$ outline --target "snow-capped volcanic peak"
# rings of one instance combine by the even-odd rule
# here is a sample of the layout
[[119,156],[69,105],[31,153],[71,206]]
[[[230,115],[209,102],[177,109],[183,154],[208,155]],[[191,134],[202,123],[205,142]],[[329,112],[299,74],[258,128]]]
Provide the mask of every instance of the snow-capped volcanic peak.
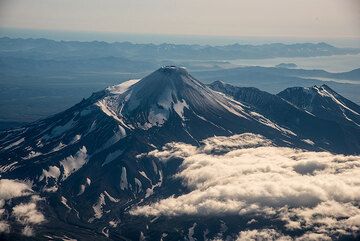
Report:
[[138,127],[144,129],[148,129],[154,126],[162,126],[170,117],[173,114],[177,115],[181,120],[185,121],[185,109],[196,111],[207,109],[213,110],[217,109],[226,110],[232,109],[232,112],[238,114],[242,111],[241,104],[237,103],[233,106],[232,102],[224,101],[225,97],[220,94],[213,91],[190,75],[185,68],[173,66],[164,66],[140,80],[131,80],[118,85],[107,88],[108,94],[103,99],[99,100],[97,104],[107,115],[111,116],[119,122],[125,127]]
[[[189,107],[180,92],[187,86],[196,86],[201,84],[195,81],[184,68],[170,66],[168,67],[163,67],[144,78],[140,80],[130,80],[121,84],[107,88],[108,94],[105,98],[98,101],[97,105],[107,114],[126,126],[124,119],[131,122],[131,125],[145,129],[151,128],[153,126],[160,126],[169,118],[170,112],[174,111],[183,119],[184,108]],[[135,123],[130,119],[136,119]]]
[[155,104],[160,108],[169,110],[175,104],[182,101],[185,97],[183,92],[190,88],[198,89],[199,87],[204,88],[204,86],[190,75],[185,68],[172,66],[167,66],[161,68],[142,79],[131,87],[132,93],[127,103],[126,110],[130,112],[138,108],[144,109],[153,108]]

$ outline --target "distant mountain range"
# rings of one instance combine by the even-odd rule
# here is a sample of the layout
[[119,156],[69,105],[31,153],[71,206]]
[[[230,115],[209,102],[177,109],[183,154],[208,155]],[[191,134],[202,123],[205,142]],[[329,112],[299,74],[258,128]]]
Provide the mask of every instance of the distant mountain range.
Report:
[[132,60],[145,60],[150,59],[163,60],[180,59],[187,60],[191,59],[196,60],[243,59],[276,58],[274,57],[299,57],[326,56],[344,54],[356,54],[360,53],[360,49],[348,48],[338,48],[326,43],[308,43],[286,44],[278,43],[258,45],[244,45],[236,44],[223,46],[160,44],[161,45],[150,44],[135,44],[128,42],[117,42],[111,43],[95,41],[91,42],[65,41],[57,41],[45,39],[13,39],[6,37],[0,38],[0,56],[3,58],[9,57],[20,58],[31,58],[47,60],[55,57],[60,60],[69,58],[92,59],[107,57],[128,58]]
[[[295,148],[311,151],[327,151],[332,153],[360,155],[360,107],[324,85],[307,88],[289,88],[276,95],[253,88],[236,87],[219,81],[206,85],[189,74],[184,67],[166,66],[139,80],[131,80],[98,92],[63,112],[18,128],[0,132],[0,156],[1,188],[7,187],[7,192],[0,191],[1,214],[5,214],[1,222],[4,231],[0,234],[0,238],[17,240],[30,236],[40,239],[115,240],[191,240],[208,238],[215,239],[220,232],[234,235],[245,228],[241,216],[232,216],[220,218],[183,216],[172,218],[133,215],[135,208],[165,198],[186,194],[190,191],[174,175],[185,168],[178,159],[168,163],[159,161],[165,154],[151,152],[157,150],[170,151],[173,146],[172,155],[187,155],[184,150],[193,151],[198,147],[211,156],[221,155],[221,150],[206,149],[202,143],[216,142],[216,136],[233,136],[241,133],[248,140],[240,145],[239,150],[256,144],[261,135],[275,146]],[[315,164],[309,169],[299,169],[305,175],[326,167]],[[265,214],[262,221],[256,224],[258,228],[270,225]],[[285,230],[284,223],[271,223],[272,227]],[[216,144],[226,146],[226,138]],[[305,231],[301,230],[291,234],[302,235]],[[264,171],[270,172],[273,167],[267,166]],[[301,194],[306,200],[307,190],[301,191],[306,194]],[[201,173],[205,178],[211,173]],[[205,159],[197,165],[204,165]],[[262,144],[270,143],[263,139]]]

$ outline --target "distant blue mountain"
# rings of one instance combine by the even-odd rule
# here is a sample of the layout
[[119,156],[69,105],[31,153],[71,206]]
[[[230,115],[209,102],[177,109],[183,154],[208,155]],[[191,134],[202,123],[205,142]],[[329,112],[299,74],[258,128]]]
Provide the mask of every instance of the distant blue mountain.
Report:
[[276,66],[276,67],[281,68],[297,68],[297,65],[293,63],[281,63],[277,65]]
[[135,44],[128,42],[117,42],[111,43],[95,41],[91,42],[65,41],[57,41],[45,39],[13,39],[6,37],[0,38],[0,55],[4,57],[19,57],[49,59],[54,58],[66,58],[70,57],[93,58],[106,57],[110,56],[144,60],[149,59],[192,59],[203,60],[234,59],[254,59],[284,57],[303,57],[324,56],[344,54],[355,54],[360,53],[360,49],[348,48],[338,48],[323,42],[319,43],[308,43],[286,44],[278,43],[258,45],[243,45],[237,44],[221,46],[168,44]]

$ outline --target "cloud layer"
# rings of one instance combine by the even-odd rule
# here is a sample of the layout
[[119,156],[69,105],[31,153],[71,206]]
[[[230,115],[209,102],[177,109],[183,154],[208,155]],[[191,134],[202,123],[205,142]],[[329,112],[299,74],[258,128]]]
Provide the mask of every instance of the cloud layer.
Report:
[[[313,233],[306,233],[315,237],[315,232],[325,238],[332,235],[358,233],[360,228],[360,156],[352,156],[336,155],[326,152],[310,152],[302,150],[273,146],[270,141],[258,135],[248,134],[243,134],[230,137],[215,137],[205,140],[203,146],[197,147],[181,143],[169,143],[161,150],[156,150],[148,154],[165,162],[173,158],[183,158],[180,172],[175,175],[192,191],[177,197],[170,197],[149,205],[137,207],[131,210],[131,214],[136,215],[156,216],[163,215],[167,216],[190,215],[259,214],[285,221],[286,230],[313,230]],[[245,237],[245,232],[238,237],[241,241],[241,235]],[[270,231],[269,235],[276,235]]]
[[[11,226],[9,221],[14,220],[23,226],[22,234],[26,236],[33,236],[33,227],[45,221],[45,218],[43,214],[37,210],[37,202],[41,200],[39,196],[34,195],[31,184],[29,183],[18,180],[0,179],[0,233],[7,233],[11,232]],[[27,197],[28,201],[25,203],[14,204],[12,200],[20,197]]]

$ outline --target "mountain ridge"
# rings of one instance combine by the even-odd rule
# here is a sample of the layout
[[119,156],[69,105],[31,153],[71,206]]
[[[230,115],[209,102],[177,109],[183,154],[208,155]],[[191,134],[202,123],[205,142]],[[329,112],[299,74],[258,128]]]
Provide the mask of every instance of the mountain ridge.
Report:
[[352,125],[360,127],[360,109],[358,105],[340,95],[333,90],[325,84],[319,86],[315,86],[308,88],[298,87],[294,87],[286,89],[277,95],[293,104],[298,107],[306,110],[313,114],[321,117],[326,119],[330,119],[335,121],[339,123],[343,123],[348,125]]
[[[246,44],[242,45],[238,44],[219,46],[201,45],[171,44],[167,43],[159,44],[135,44],[128,42],[114,42],[110,43],[102,41],[85,42],[73,41],[58,41],[46,39],[20,39],[22,38],[13,39],[3,36],[0,40],[1,45],[0,50],[1,54],[12,53],[8,50],[16,50],[15,53],[24,54],[28,54],[33,57],[36,56],[40,57],[39,53],[42,53],[41,58],[48,58],[58,52],[58,56],[77,56],[91,56],[103,56],[128,57],[131,59],[141,58],[143,60],[149,58],[154,59],[154,57],[167,59],[178,58],[207,59],[221,59],[252,58],[256,59],[258,58],[315,56],[326,56],[336,54],[360,53],[360,49],[348,48],[338,48],[325,43],[305,43],[287,44],[277,43],[257,45],[252,45]],[[306,51],[298,52],[300,48],[306,49]],[[8,52],[3,52],[1,48],[5,48]]]
[[[265,116],[269,118],[273,121],[294,131],[295,127],[295,133],[300,133],[315,137],[319,131],[324,134],[331,133],[328,129],[334,128],[338,130],[337,124],[344,125],[346,126],[339,129],[346,129],[349,124],[348,118],[334,118],[330,115],[319,115],[310,111],[310,110],[293,102],[290,98],[293,97],[293,100],[300,99],[299,95],[295,95],[287,91],[294,89],[306,90],[306,88],[298,87],[290,88],[276,95],[273,95],[252,87],[237,87],[220,81],[216,81],[209,85],[213,89],[222,92],[231,96],[235,99],[241,101],[250,105]],[[359,130],[359,127],[357,123],[353,121],[350,121],[352,127],[344,132],[351,134],[353,127],[356,134]],[[339,106],[333,104],[334,110],[338,111],[343,109],[341,105]],[[353,143],[348,145],[355,145],[355,149],[360,148],[359,144]],[[336,92],[326,86],[331,92],[339,96]],[[322,112],[327,113],[330,109],[328,108]],[[349,100],[348,102],[355,106],[358,106]],[[306,95],[303,99],[309,99]],[[287,96],[283,95],[288,92]],[[340,97],[344,100],[347,98]],[[321,103],[317,103],[321,107]]]

